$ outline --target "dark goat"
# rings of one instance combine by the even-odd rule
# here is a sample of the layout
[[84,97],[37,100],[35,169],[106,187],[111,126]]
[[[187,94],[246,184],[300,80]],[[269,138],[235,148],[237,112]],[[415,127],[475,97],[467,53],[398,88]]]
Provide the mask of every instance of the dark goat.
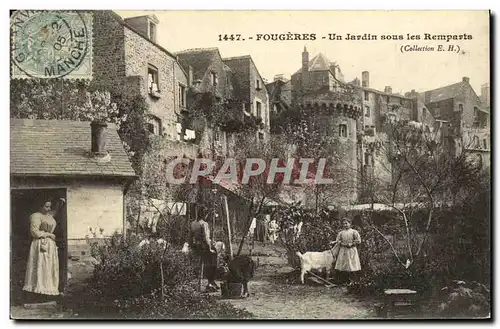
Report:
[[225,280],[229,283],[242,283],[243,289],[241,296],[244,297],[249,297],[248,286],[248,282],[253,278],[255,271],[256,266],[255,263],[250,256],[240,255],[241,256],[236,256],[228,263],[227,268],[227,272],[225,276]]

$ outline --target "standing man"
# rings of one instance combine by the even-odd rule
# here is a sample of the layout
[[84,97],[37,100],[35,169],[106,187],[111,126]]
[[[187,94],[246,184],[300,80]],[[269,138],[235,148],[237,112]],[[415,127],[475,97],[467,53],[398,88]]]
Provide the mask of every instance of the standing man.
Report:
[[201,261],[203,264],[205,277],[209,280],[206,289],[207,292],[217,291],[219,288],[215,282],[215,279],[217,267],[217,253],[214,247],[214,245],[210,238],[210,230],[209,225],[202,216],[199,216],[197,220],[191,222],[190,226],[189,243],[191,248]]

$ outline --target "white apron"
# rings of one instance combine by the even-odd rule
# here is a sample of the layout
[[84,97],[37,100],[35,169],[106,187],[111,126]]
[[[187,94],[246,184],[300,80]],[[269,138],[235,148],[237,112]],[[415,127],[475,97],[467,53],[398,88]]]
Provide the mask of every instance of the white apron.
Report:
[[53,233],[56,226],[56,220],[50,215],[46,215],[39,213],[33,213],[30,219],[30,230],[33,240],[30,248],[25,276],[25,282],[23,290],[30,292],[47,295],[59,295],[59,268],[58,249],[55,241],[50,238],[46,237],[46,233]]

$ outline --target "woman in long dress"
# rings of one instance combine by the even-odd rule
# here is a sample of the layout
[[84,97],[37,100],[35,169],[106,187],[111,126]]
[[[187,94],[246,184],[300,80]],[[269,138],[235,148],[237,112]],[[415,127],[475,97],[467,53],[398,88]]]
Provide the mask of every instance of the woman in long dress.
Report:
[[[56,222],[54,218],[56,211],[52,211],[52,205],[50,201],[44,202],[39,211],[32,214],[30,218],[30,231],[32,240],[27,263],[27,267],[25,275],[25,284],[22,290],[40,295],[56,296],[60,294],[59,289],[59,269],[58,248],[55,241],[57,239],[53,233],[56,226]],[[57,208],[58,211],[66,200],[60,198],[61,202]]]
[[338,233],[336,241],[339,245],[339,250],[335,266],[335,270],[339,271],[341,281],[345,283],[354,279],[355,274],[361,270],[360,261],[358,251],[356,246],[360,244],[361,240],[359,232],[351,228],[351,221],[345,217],[343,220],[343,225],[344,229]]

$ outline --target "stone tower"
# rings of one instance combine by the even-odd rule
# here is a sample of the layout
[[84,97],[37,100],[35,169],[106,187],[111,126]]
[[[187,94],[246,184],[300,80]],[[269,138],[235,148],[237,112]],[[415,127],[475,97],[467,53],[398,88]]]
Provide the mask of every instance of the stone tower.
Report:
[[321,152],[329,157],[328,167],[328,178],[333,178],[334,182],[329,190],[333,193],[330,198],[331,204],[346,205],[357,200],[358,185],[357,132],[358,121],[362,115],[361,98],[359,92],[353,87],[340,82],[331,70],[332,65],[325,55],[319,54],[309,61],[309,55],[305,47],[302,56],[302,68],[292,76],[292,85],[294,97],[294,104],[300,108],[304,117],[316,135],[321,146],[316,151],[314,143],[311,143],[311,148],[305,151],[309,153]]

